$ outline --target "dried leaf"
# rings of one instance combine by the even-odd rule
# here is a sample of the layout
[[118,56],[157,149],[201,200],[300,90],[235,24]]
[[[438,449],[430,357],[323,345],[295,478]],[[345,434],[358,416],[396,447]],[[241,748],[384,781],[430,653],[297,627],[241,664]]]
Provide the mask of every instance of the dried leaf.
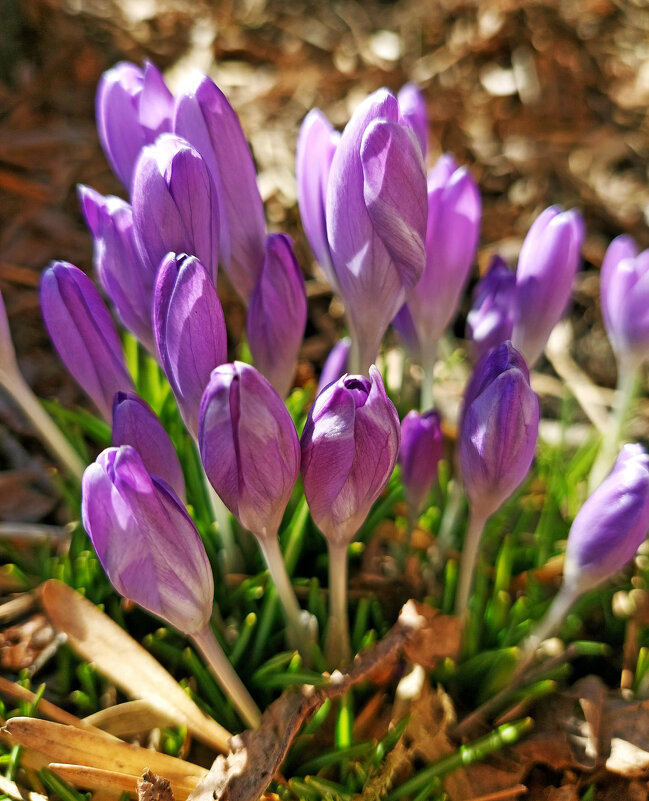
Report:
[[46,613],[54,626],[67,635],[69,643],[82,658],[95,663],[97,670],[108,678],[129,696],[146,700],[159,713],[186,726],[193,735],[218,750],[226,753],[231,735],[215,721],[204,714],[184,692],[170,674],[140,645],[96,606],[62,582],[51,580],[42,585],[42,602]]
[[152,729],[174,724],[173,719],[151,708],[149,702],[142,700],[135,700],[108,707],[84,718],[83,722],[120,738],[129,738]]
[[416,610],[427,622],[404,647],[405,655],[415,663],[431,669],[442,659],[449,657],[456,658],[460,652],[462,630],[460,618],[453,616],[444,615],[426,604],[416,603]]
[[39,793],[26,790],[20,787],[14,782],[1,775],[0,778],[0,793],[4,794],[16,801],[48,801],[47,797]]
[[137,783],[138,801],[174,801],[174,794],[168,781],[154,774],[148,770]]
[[[49,768],[68,783],[80,789],[91,790],[95,792],[108,793],[114,798],[119,794],[126,792],[131,795],[137,795],[140,779],[136,776],[111,770],[77,765],[50,763]],[[170,782],[164,779],[162,781],[170,787],[171,797],[175,796],[178,801],[184,801],[195,787],[197,781],[175,779]]]
[[[38,710],[40,714],[54,721],[83,728],[87,727],[87,723],[43,698],[41,698],[38,704]],[[0,677],[0,695],[4,695],[32,703],[36,698],[36,694],[20,685]]]

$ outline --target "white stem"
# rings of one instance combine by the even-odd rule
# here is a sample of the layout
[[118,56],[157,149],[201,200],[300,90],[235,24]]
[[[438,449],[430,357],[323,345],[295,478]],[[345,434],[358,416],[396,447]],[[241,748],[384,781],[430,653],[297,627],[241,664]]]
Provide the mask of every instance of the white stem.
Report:
[[633,399],[640,366],[637,360],[620,360],[618,374],[618,381],[614,404],[599,452],[589,476],[589,493],[593,492],[608,474],[616,458],[631,403]]
[[86,466],[82,460],[63,435],[52,419],[43,408],[34,394],[18,370],[9,374],[0,370],[0,382],[35,428],[45,444],[58,461],[80,482]]
[[532,660],[540,644],[553,635],[560,627],[564,621],[567,613],[580,593],[573,588],[568,586],[564,581],[560,590],[543,618],[521,646],[521,657],[516,668],[515,676],[521,674]]
[[269,571],[272,580],[277,590],[278,596],[283,609],[287,624],[287,632],[291,646],[298,649],[306,665],[310,665],[311,659],[311,640],[306,625],[306,615],[303,615],[287,572],[281,551],[277,534],[257,538]]
[[260,711],[220,646],[208,624],[203,630],[191,635],[191,639],[200,651],[224,692],[230,698],[246,724],[252,728],[258,728],[261,718]]
[[348,548],[346,543],[329,543],[329,577],[330,611],[326,642],[326,653],[328,661],[332,668],[340,668],[348,664],[351,658],[351,649],[348,620],[347,599],[347,582]]
[[424,412],[434,408],[433,390],[434,382],[434,368],[437,361],[437,340],[424,339],[420,344],[421,362],[423,373],[420,400],[420,411]]
[[482,513],[478,513],[471,509],[461,558],[458,590],[456,600],[456,614],[462,618],[466,618],[477,558],[482,535],[488,516]]

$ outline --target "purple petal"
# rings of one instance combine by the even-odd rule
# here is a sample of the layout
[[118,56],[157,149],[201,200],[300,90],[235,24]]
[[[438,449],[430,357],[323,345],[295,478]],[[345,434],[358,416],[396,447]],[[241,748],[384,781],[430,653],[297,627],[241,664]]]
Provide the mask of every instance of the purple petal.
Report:
[[425,159],[427,149],[428,129],[428,121],[426,103],[422,93],[416,85],[412,83],[407,83],[402,87],[397,96],[401,113],[406,122],[413,130],[419,143],[422,155]]

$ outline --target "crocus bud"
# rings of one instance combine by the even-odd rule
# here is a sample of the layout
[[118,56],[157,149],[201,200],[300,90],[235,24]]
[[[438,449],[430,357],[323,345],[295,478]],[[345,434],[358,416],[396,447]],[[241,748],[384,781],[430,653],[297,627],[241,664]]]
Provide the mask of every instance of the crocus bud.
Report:
[[192,435],[197,438],[200,402],[212,370],[227,360],[227,338],[224,315],[214,284],[204,265],[196,257],[169,253],[161,263],[154,291],[153,327],[160,360],[175,396],[185,424]]
[[259,538],[275,536],[299,473],[300,453],[297,433],[289,413],[281,399],[268,381],[255,368],[240,362],[222,365],[213,371],[201,402],[199,436],[201,456],[206,473],[214,489],[241,524]]
[[111,421],[113,398],[117,391],[128,391],[133,389],[133,384],[125,364],[120,339],[110,314],[93,283],[81,270],[66,262],[54,262],[43,274],[40,294],[43,317],[52,342],[69,372],[94,402],[106,420]]
[[474,512],[484,519],[493,513],[524,479],[533,459],[538,435],[539,413],[538,399],[530,386],[528,369],[523,358],[513,347],[509,341],[486,353],[478,363],[466,388],[460,426],[460,456],[463,480]]
[[149,271],[155,275],[163,258],[170,252],[185,253],[196,256],[207,268],[214,280],[216,276],[218,247],[219,211],[216,195],[206,163],[196,150],[184,140],[170,134],[165,134],[143,150],[136,166],[133,180],[132,205],[136,239],[141,256]]
[[633,557],[649,531],[649,456],[639,444],[627,444],[622,449],[609,475],[586,501],[575,518],[568,537],[564,573],[564,583],[582,592],[598,584],[625,566]]
[[645,361],[649,358],[649,249],[639,254],[635,243],[631,237],[624,235],[613,240],[607,250],[601,269],[601,306],[607,333],[619,362],[628,359],[636,364]]
[[148,404],[135,393],[127,392],[116,392],[113,407],[112,444],[117,447],[128,445],[133,447],[138,453],[147,471],[152,475],[163,479],[174,491],[179,498],[185,500],[185,484],[182,470],[177,454],[169,436],[158,418]]
[[421,345],[437,342],[456,314],[459,299],[467,282],[477,247],[481,215],[481,201],[477,187],[466,167],[458,168],[451,155],[443,155],[428,176],[428,210],[426,234],[426,256],[425,269],[419,281],[409,293],[407,299]]
[[396,97],[383,88],[369,96],[356,110],[344,131],[333,158],[327,189],[326,208],[326,226],[338,286],[345,302],[352,335],[351,367],[356,371],[365,371],[374,360],[386,328],[421,275],[425,264],[426,201],[425,170],[420,148],[410,127],[403,122]]
[[351,342],[350,337],[344,337],[332,348],[323,366],[318,385],[316,394],[318,395],[330,384],[342,377],[348,370],[348,365]]
[[151,352],[155,353],[151,323],[152,309],[152,296],[155,273],[146,266],[141,259],[135,242],[132,211],[129,204],[115,196],[103,196],[89,187],[79,186],[78,191],[81,208],[94,240],[94,266],[102,288],[111,301],[120,320]]
[[82,520],[101,563],[115,589],[121,594],[186,634],[201,632],[207,625],[212,612],[214,590],[212,572],[200,537],[188,513],[171,488],[161,480],[149,474],[136,450],[128,445],[117,448],[107,448],[85,471],[82,482]]
[[286,397],[292,385],[297,359],[306,325],[307,309],[304,279],[294,254],[292,240],[284,234],[270,234],[268,238],[263,268],[250,299],[247,323],[248,342],[255,366],[266,377],[281,396]]
[[473,307],[467,316],[466,326],[467,336],[471,344],[472,358],[476,361],[492,348],[501,344],[511,338],[514,321],[514,306],[516,278],[502,258],[494,256],[487,272],[476,286],[473,295]]
[[256,173],[252,157],[237,115],[225,96],[208,77],[200,75],[177,96],[174,120],[174,130],[189,141],[201,154],[209,167],[217,192],[220,215],[219,243],[221,263],[237,292],[247,303],[254,288],[264,260],[266,231],[263,205],[256,181]]
[[129,62],[121,62],[103,74],[98,86],[96,98],[96,114],[99,137],[106,156],[113,170],[126,188],[130,190],[135,163],[142,148],[155,141],[159,134],[170,131],[173,106],[173,98],[157,68],[151,62],[145,62],[144,70]]
[[337,283],[327,236],[325,207],[327,187],[332,160],[340,137],[324,114],[318,109],[312,109],[306,116],[300,128],[297,145],[296,158],[296,171],[298,203],[302,222],[306,236],[316,259],[324,272],[333,289],[337,289]]
[[439,462],[442,455],[443,439],[439,414],[435,411],[420,413],[412,409],[401,422],[401,443],[399,456],[402,472],[402,479],[407,499],[412,508],[417,511],[422,507],[437,476]]
[[558,322],[568,303],[574,278],[580,261],[580,252],[585,232],[582,216],[575,209],[563,213],[557,205],[543,211],[532,225],[522,245],[516,276],[515,322],[511,341],[524,357],[528,365],[532,366],[540,357],[553,327]]
[[391,476],[399,452],[400,428],[396,409],[387,396],[380,373],[372,364],[369,379],[361,375],[346,375],[326,388],[316,399],[310,411],[301,440],[303,485],[313,520],[329,542],[338,544],[351,541]]
[[428,127],[428,121],[426,103],[424,98],[419,88],[414,83],[407,83],[402,87],[397,96],[401,113],[407,124],[409,124],[415,133],[420,146],[423,158],[427,151]]

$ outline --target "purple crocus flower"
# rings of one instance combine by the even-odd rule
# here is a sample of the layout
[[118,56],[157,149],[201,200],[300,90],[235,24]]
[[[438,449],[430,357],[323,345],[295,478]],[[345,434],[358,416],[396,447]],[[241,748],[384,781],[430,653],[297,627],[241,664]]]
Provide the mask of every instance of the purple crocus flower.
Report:
[[562,315],[569,301],[571,289],[580,260],[580,252],[585,232],[582,216],[575,209],[564,212],[557,206],[552,206],[541,213],[531,227],[525,239],[520,253],[516,277],[515,322],[511,341],[524,357],[528,365],[533,366],[541,355],[551,331]]
[[601,269],[601,306],[607,332],[618,361],[630,360],[635,363],[640,363],[649,359],[649,249],[639,253],[635,243],[631,237],[624,235],[613,240],[607,250]]
[[263,204],[258,190],[253,160],[237,115],[225,96],[207,76],[198,75],[193,83],[177,96],[174,118],[174,131],[190,142],[205,159],[216,189],[220,214],[219,243],[219,260],[236,290],[247,304],[254,289],[264,261],[266,232]]
[[442,455],[443,439],[439,414],[435,411],[420,413],[412,409],[401,422],[401,444],[399,454],[404,488],[409,504],[416,513],[421,509],[437,476],[439,462]]
[[43,274],[41,285],[41,305],[46,326],[53,343],[67,369],[93,401],[106,420],[111,421],[113,398],[116,392],[133,390],[133,384],[125,364],[120,339],[110,314],[93,283],[80,269],[66,262],[54,262]]
[[340,140],[340,134],[335,130],[323,112],[318,109],[312,109],[303,120],[298,137],[296,156],[296,171],[298,203],[302,222],[307,239],[316,259],[333,289],[337,291],[337,282],[327,235],[325,202],[330,170],[335,151]]
[[216,277],[218,246],[219,210],[216,195],[206,163],[198,152],[186,141],[171,134],[163,134],[154,144],[144,148],[137,163],[133,180],[132,203],[136,240],[141,256],[149,272],[155,275],[163,258],[170,252],[185,253],[196,256],[207,268],[214,281]]
[[291,387],[307,318],[307,306],[304,279],[294,254],[292,240],[285,234],[270,234],[267,240],[266,255],[262,271],[250,299],[247,324],[247,332],[249,345],[255,365],[282,397],[286,397]]
[[409,124],[415,133],[421,149],[422,155],[425,158],[427,150],[428,128],[428,120],[426,102],[420,89],[413,83],[407,83],[398,92],[397,97],[401,113],[406,122]]
[[350,337],[344,337],[332,348],[326,360],[321,373],[316,393],[317,396],[330,384],[336,381],[348,372],[348,365],[351,342]]
[[103,196],[89,187],[79,185],[78,192],[82,211],[93,236],[94,244],[94,266],[102,288],[113,304],[120,320],[151,352],[155,353],[151,321],[152,311],[152,296],[155,273],[142,263],[135,241],[132,210],[129,204],[115,196]]
[[169,253],[160,266],[154,292],[153,327],[160,360],[171,386],[188,429],[194,437],[198,437],[198,421],[201,398],[213,369],[227,360],[227,337],[223,312],[214,284],[204,265],[196,257]]
[[351,366],[353,370],[364,372],[374,360],[385,330],[405,299],[405,294],[415,285],[422,273],[425,262],[426,201],[425,170],[420,148],[410,127],[404,123],[396,97],[383,88],[369,96],[356,110],[344,131],[333,158],[327,187],[326,208],[326,228],[338,286],[345,301],[352,338]]
[[182,470],[177,454],[169,436],[158,418],[148,404],[135,393],[127,392],[117,392],[114,397],[112,427],[112,443],[115,447],[130,445],[137,451],[147,471],[152,475],[163,479],[174,491],[179,498],[185,500],[185,484]]
[[201,455],[207,476],[219,496],[241,524],[259,538],[271,538],[276,535],[299,473],[300,455],[297,432],[283,401],[268,381],[255,368],[240,362],[222,365],[213,371],[201,402],[199,437]]
[[522,356],[514,348],[509,341],[486,353],[477,364],[466,390],[460,424],[460,456],[462,475],[473,512],[484,520],[493,513],[524,479],[528,472],[534,456],[538,434],[539,414],[539,401],[529,384],[529,371]]
[[514,307],[516,280],[515,276],[501,257],[494,256],[487,272],[476,286],[473,295],[473,307],[467,316],[467,338],[470,342],[472,355],[475,361],[491,349],[511,338],[514,321]]
[[305,494],[315,523],[330,543],[348,543],[354,536],[387,483],[395,466],[400,443],[400,427],[396,409],[387,396],[380,373],[372,364],[369,378],[358,375],[346,375],[327,387],[316,399],[311,409],[301,438],[302,460],[302,475]]
[[426,238],[426,258],[425,269],[419,281],[409,293],[407,299],[422,348],[435,345],[455,315],[459,299],[468,279],[475,255],[478,240],[481,215],[481,201],[477,187],[466,167],[458,168],[452,156],[446,154],[440,158],[428,177],[428,208]]
[[159,134],[170,131],[173,106],[173,98],[157,68],[147,60],[143,70],[131,63],[121,62],[103,74],[98,86],[96,98],[96,114],[99,137],[106,156],[113,170],[128,191],[130,191],[135,164],[142,148],[155,141]]
[[186,634],[197,634],[208,626],[213,604],[213,576],[202,541],[188,513],[172,489],[164,482],[148,473],[138,452],[131,446],[103,450],[95,463],[86,468],[82,483],[82,519],[101,563],[111,582],[118,592]]

